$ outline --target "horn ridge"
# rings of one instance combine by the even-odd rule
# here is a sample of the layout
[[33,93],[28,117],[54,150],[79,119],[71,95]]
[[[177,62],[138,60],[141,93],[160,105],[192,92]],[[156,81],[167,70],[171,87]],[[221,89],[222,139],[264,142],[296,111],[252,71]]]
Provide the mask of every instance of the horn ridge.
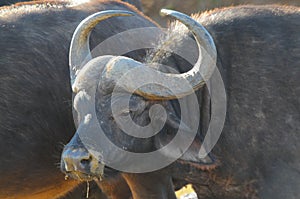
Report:
[[73,84],[77,75],[78,72],[83,65],[92,59],[89,46],[89,37],[92,29],[99,23],[104,20],[112,17],[123,16],[130,16],[134,15],[134,13],[129,11],[119,10],[106,10],[108,11],[103,11],[95,13],[89,16],[82,21],[77,27],[73,34],[70,47],[69,56],[69,62],[70,72],[71,84]]

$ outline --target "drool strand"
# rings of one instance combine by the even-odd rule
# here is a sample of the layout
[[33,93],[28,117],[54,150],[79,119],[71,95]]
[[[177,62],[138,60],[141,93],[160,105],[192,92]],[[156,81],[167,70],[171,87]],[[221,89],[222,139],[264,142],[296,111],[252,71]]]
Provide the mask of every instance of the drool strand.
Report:
[[87,181],[87,187],[86,198],[89,198],[89,194],[90,188],[89,181]]

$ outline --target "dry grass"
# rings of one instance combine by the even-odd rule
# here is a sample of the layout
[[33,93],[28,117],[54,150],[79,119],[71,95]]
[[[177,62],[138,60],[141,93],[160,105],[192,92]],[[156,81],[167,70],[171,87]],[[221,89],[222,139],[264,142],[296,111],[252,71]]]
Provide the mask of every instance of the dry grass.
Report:
[[190,184],[177,191],[176,192],[176,197],[179,199],[181,199],[183,196],[193,192],[195,192]]

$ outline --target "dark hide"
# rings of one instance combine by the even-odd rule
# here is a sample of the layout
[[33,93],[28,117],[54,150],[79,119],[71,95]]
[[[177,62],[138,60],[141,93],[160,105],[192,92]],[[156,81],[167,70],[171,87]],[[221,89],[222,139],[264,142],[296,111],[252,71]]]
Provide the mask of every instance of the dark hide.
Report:
[[[299,169],[300,165],[299,153],[300,149],[299,124],[299,75],[300,50],[299,46],[300,16],[298,8],[274,6],[270,7],[258,6],[246,6],[242,7],[230,8],[206,13],[194,17],[200,22],[205,25],[214,38],[218,52],[218,67],[223,78],[227,94],[227,114],[225,126],[221,137],[213,152],[219,160],[219,165],[216,170],[205,171],[205,167],[200,166],[198,170],[194,167],[196,160],[193,155],[197,146],[196,142],[189,151],[176,164],[182,167],[182,177],[188,182],[192,182],[199,196],[205,198],[298,198],[300,193],[297,187],[300,183]],[[172,139],[173,126],[174,122],[169,122],[163,130],[154,138],[146,140],[134,138],[127,135],[119,129],[112,117],[109,104],[111,100],[110,96],[113,84],[109,79],[102,78],[96,95],[98,116],[99,120],[103,122],[102,127],[108,132],[107,136],[119,146],[124,146],[127,150],[137,152],[148,152],[156,150],[158,146],[164,145]],[[136,124],[144,126],[149,123],[149,108],[157,102],[166,108],[168,114],[179,115],[178,106],[173,102],[148,101],[138,96],[132,96],[129,113]],[[201,109],[201,118],[198,141],[204,137],[209,122],[210,106],[208,93],[205,88],[197,92]],[[183,48],[188,54],[190,48],[184,47],[184,38],[188,37],[188,33],[182,34],[184,27],[177,23],[170,26],[170,35],[165,38],[174,38],[173,48]],[[191,66],[173,56],[169,57],[167,54],[155,52],[153,54],[161,56],[155,60],[170,63],[181,72],[189,70]],[[137,182],[144,182],[142,175],[136,175],[133,179]],[[145,60],[152,61],[151,52]],[[179,174],[173,172],[173,177],[180,178]],[[162,194],[156,198],[169,198]],[[131,179],[124,175],[130,185]],[[143,198],[143,195],[139,195],[135,198]],[[120,157],[120,163],[125,161]],[[169,43],[162,39],[162,43]],[[181,33],[175,32],[182,29]]]
[[72,34],[80,21],[89,15],[96,12],[109,9],[130,10],[138,13],[136,17],[120,19],[116,18],[107,20],[94,30],[91,42],[95,45],[112,35],[127,29],[144,26],[156,26],[153,22],[141,15],[133,6],[115,1],[93,1],[88,3],[71,7],[66,3],[51,2],[25,3],[10,7],[1,7],[0,12],[0,33],[1,37],[0,44],[1,48],[0,59],[0,77],[1,81],[0,88],[0,155],[1,159],[0,170],[0,198],[30,199],[55,198],[67,192],[79,182],[64,180],[64,176],[59,170],[60,154],[64,143],[68,142],[75,131],[72,115],[72,106],[68,62],[68,52]]
[[[66,195],[59,198],[60,199],[79,199],[86,198],[88,194],[89,197],[87,198],[92,199],[107,199],[107,196],[99,189],[98,185],[94,182],[90,182],[89,185],[87,185],[87,183],[82,183],[73,190],[72,190],[66,194]],[[89,190],[88,192],[88,187],[89,186]]]
[[4,0],[0,2],[0,6],[10,5],[15,3],[22,2],[26,1],[27,0]]
[[[20,2],[36,1],[41,1],[39,0],[3,0],[0,2],[0,6],[2,6],[14,4]],[[142,11],[142,5],[140,1],[141,0],[122,0],[120,1],[126,2],[132,5],[133,5],[141,11]],[[73,0],[69,0],[71,1]]]
[[[187,165],[182,167],[181,171],[188,170],[191,175],[186,177],[187,181],[193,181],[199,198],[215,198],[230,199],[251,198],[278,199],[283,198],[296,199],[300,197],[299,187],[300,183],[300,110],[299,91],[300,79],[300,12],[298,7],[272,6],[242,6],[214,10],[193,17],[204,25],[213,36],[218,52],[218,67],[223,78],[227,95],[227,114],[224,129],[218,142],[213,151],[218,158],[220,163],[216,170],[205,172],[200,172]],[[200,118],[206,118],[209,113],[209,103],[202,103],[202,113]],[[201,121],[202,130],[201,134],[205,134],[209,120],[205,119]],[[207,98],[208,94],[203,89],[197,92],[200,100]],[[175,39],[174,48],[181,48],[180,43]],[[187,67],[179,67],[181,72],[188,70]],[[173,24],[180,30],[180,24]],[[185,36],[178,34],[182,41]],[[187,52],[190,48],[184,48]]]

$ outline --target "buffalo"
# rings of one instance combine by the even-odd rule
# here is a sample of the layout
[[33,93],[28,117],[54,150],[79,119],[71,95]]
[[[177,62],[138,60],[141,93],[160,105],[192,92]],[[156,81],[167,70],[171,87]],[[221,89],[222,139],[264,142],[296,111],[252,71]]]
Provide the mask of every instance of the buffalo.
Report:
[[[115,16],[122,16],[134,21],[135,13],[119,11],[100,12],[89,17],[79,25],[74,34],[70,50],[70,74],[74,96],[74,118],[77,123],[77,132],[62,154],[62,170],[72,177],[87,180],[97,179],[114,170],[104,165],[111,163],[101,156],[101,151],[108,151],[110,160],[116,160],[116,167],[127,165],[127,170],[137,166],[143,167],[146,160],[141,157],[140,162],[132,162],[110,149],[109,145],[96,137],[88,137],[88,139],[97,141],[93,147],[100,147],[99,154],[86,149],[81,139],[86,135],[98,130],[95,126],[95,120],[99,124],[108,138],[116,145],[126,151],[137,153],[148,153],[158,150],[171,142],[178,130],[182,130],[187,138],[191,133],[189,123],[196,115],[191,114],[189,118],[184,120],[182,125],[181,111],[178,104],[181,99],[188,98],[195,92],[199,102],[200,117],[195,140],[187,151],[182,151],[182,156],[170,166],[145,173],[121,172],[131,190],[134,199],[147,198],[174,198],[172,180],[181,177],[183,181],[192,182],[199,198],[299,198],[300,170],[300,128],[299,102],[300,69],[300,11],[298,7],[274,6],[242,6],[219,9],[190,17],[174,11],[164,10],[163,13],[174,17],[186,26],[176,22],[170,25],[170,29],[157,43],[158,48],[149,51],[142,62],[127,57],[109,55],[92,58],[89,47],[89,33],[96,23]],[[209,122],[212,122],[213,104],[209,92],[210,87],[218,92],[224,92],[213,87],[217,83],[210,79],[218,71],[214,69],[215,62],[223,80],[227,98],[225,123],[221,136],[212,152],[205,157],[199,156],[198,152],[209,128]],[[130,118],[137,124],[145,128],[149,124],[161,123],[162,112],[151,113],[151,106],[165,107],[165,124],[158,134],[148,139],[142,139],[144,131],[138,131],[140,138],[127,135],[117,121],[118,117]],[[119,84],[123,76],[133,70],[149,72],[155,68],[152,63],[168,63],[178,74],[154,71],[155,76],[149,76],[164,80],[172,91],[156,84],[136,88],[134,83],[148,76],[132,76]],[[189,29],[192,33],[199,52],[195,63],[191,64],[170,52],[166,47],[171,46],[188,54],[196,55],[195,48],[185,43],[191,36]],[[172,158],[177,149],[173,147],[161,154],[165,159]],[[114,111],[111,104],[118,105],[127,100],[126,96],[130,94],[129,107],[120,106]],[[189,89],[181,84],[187,81],[191,85]],[[192,105],[186,108],[191,112],[196,108]],[[115,91],[124,95],[113,96]],[[117,112],[117,118],[113,111]],[[153,159],[153,165],[157,160]]]
[[[124,10],[129,10],[136,13],[136,24],[127,19],[111,19],[100,28],[96,28],[92,38],[91,45],[99,43],[111,35],[127,29],[134,28],[139,24],[146,26],[158,26],[142,14],[132,5],[118,1],[101,1],[96,0],[79,4],[75,1],[44,1],[20,3],[10,6],[0,7],[0,33],[1,37],[0,44],[1,48],[0,59],[0,77],[1,81],[0,88],[0,149],[1,162],[0,167],[0,198],[4,199],[13,198],[33,199],[50,198],[56,198],[62,196],[80,183],[73,180],[64,181],[64,176],[58,169],[60,162],[60,155],[63,148],[63,144],[69,141],[75,130],[72,114],[72,93],[70,87],[70,81],[68,65],[68,52],[72,34],[78,24],[87,16],[98,11],[111,9]],[[83,192],[79,189],[65,196],[69,198],[81,198]],[[95,190],[93,193],[101,198],[107,198],[92,182],[91,191]],[[118,24],[112,29],[110,24]],[[114,185],[112,180],[107,186]],[[139,1],[129,1],[134,3]],[[138,54],[134,57],[138,59]],[[117,182],[122,185],[122,181]]]

